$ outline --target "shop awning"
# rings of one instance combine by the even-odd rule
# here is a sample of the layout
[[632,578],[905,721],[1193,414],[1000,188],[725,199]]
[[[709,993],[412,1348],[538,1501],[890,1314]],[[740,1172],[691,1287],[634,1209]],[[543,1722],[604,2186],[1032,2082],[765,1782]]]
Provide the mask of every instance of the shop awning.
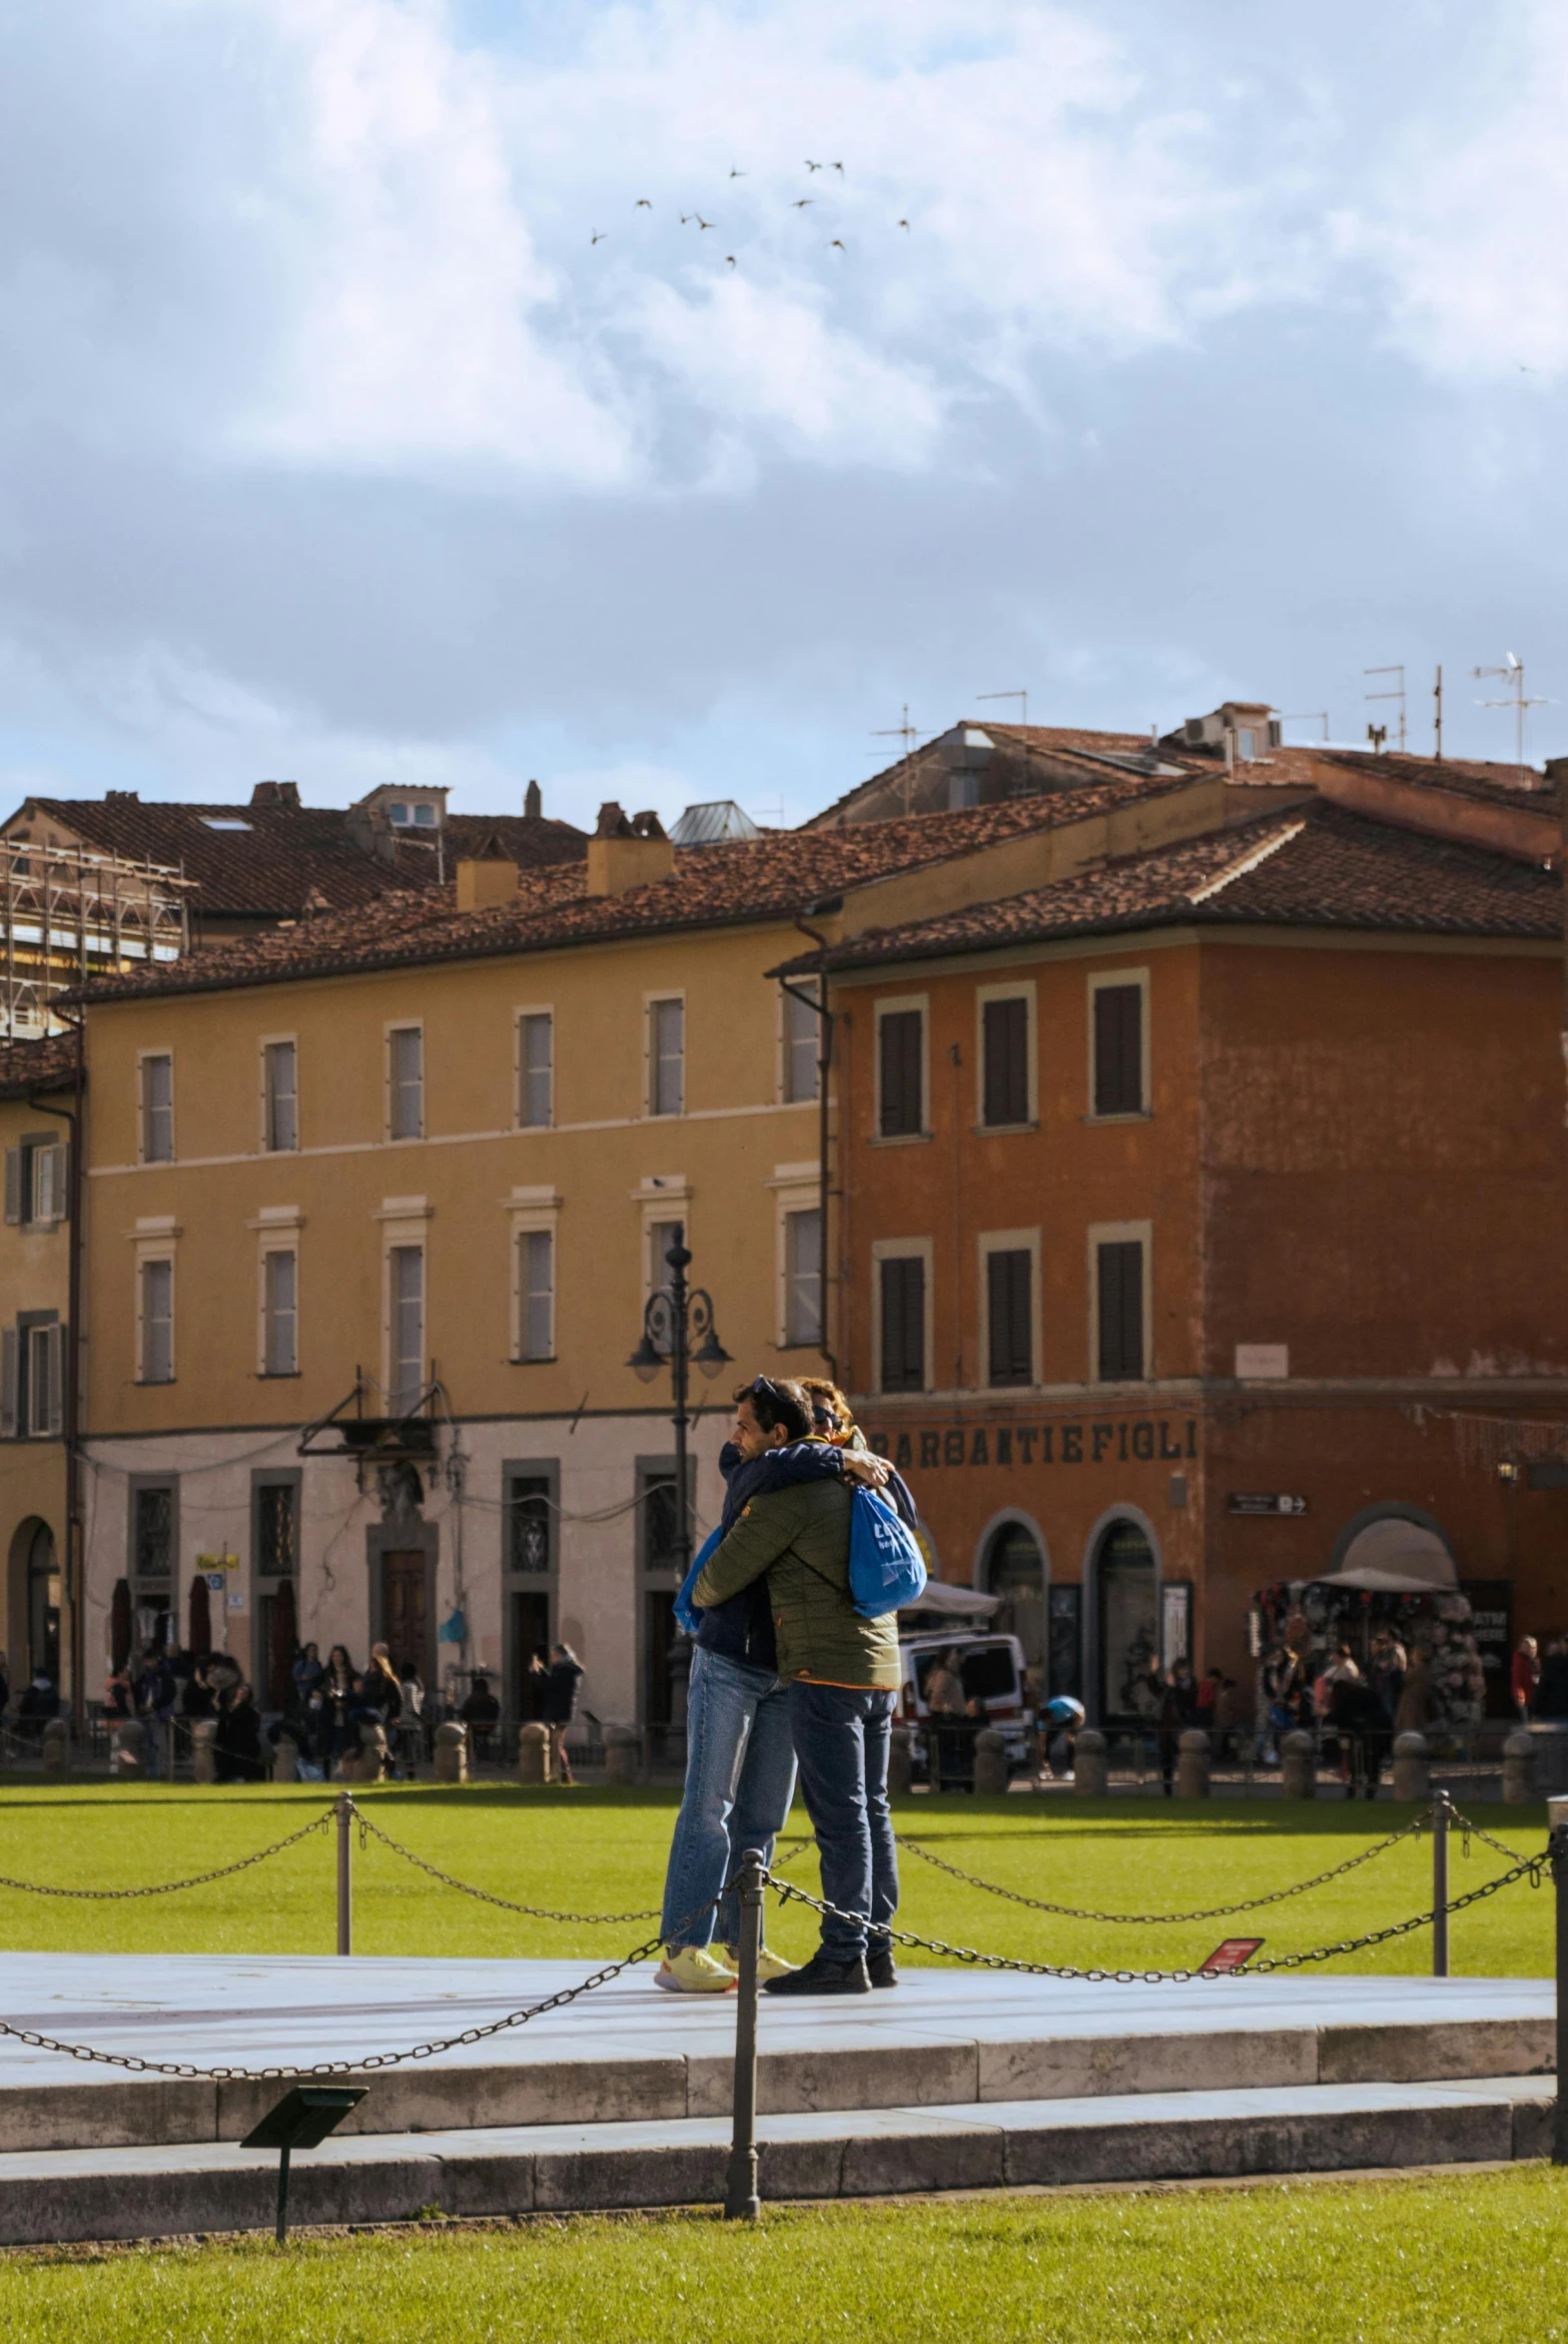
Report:
[[1428,1594],[1457,1588],[1457,1574],[1453,1559],[1440,1538],[1427,1528],[1401,1517],[1387,1517],[1369,1524],[1352,1538],[1338,1570],[1316,1584],[1365,1592]]
[[967,1618],[990,1621],[1005,1599],[976,1590],[930,1580],[921,1594],[915,1601],[901,1609],[901,1617],[928,1617]]

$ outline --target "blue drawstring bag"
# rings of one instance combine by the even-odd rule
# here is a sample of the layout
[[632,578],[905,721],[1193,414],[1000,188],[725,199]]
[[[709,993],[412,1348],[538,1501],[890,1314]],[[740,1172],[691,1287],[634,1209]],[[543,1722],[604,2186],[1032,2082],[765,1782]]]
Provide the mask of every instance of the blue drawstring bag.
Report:
[[712,1532],[697,1554],[674,1600],[674,1615],[678,1626],[684,1634],[695,1637],[700,1627],[703,1614],[691,1603],[692,1592],[702,1571],[721,1541],[723,1532],[721,1526]]
[[914,1601],[927,1586],[926,1563],[913,1533],[886,1498],[864,1487],[856,1487],[853,1498],[850,1547],[849,1590],[853,1607],[862,1617],[875,1619]]

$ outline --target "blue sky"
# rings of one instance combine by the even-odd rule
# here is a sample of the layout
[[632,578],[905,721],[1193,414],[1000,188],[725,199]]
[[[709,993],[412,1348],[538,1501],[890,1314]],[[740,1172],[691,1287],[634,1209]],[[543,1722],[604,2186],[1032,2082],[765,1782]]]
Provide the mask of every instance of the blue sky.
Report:
[[[272,775],[339,803],[388,778],[448,780],[460,805],[510,808],[535,774],[557,813],[732,795],[768,818],[798,819],[883,762],[903,703],[928,733],[1022,685],[1035,721],[1165,727],[1230,693],[1329,715],[1335,739],[1363,737],[1367,666],[1406,663],[1413,747],[1428,743],[1432,666],[1444,663],[1450,748],[1508,756],[1513,730],[1469,670],[1520,653],[1532,693],[1566,704],[1562,432],[1568,350],[1568,20],[1547,5],[1246,8],[1221,0],[1042,7],[961,0],[796,0],[794,5],[530,8],[502,0],[0,0],[0,808],[30,790],[233,798]],[[1549,704],[1530,719],[1535,754],[1568,747],[1568,714]]]

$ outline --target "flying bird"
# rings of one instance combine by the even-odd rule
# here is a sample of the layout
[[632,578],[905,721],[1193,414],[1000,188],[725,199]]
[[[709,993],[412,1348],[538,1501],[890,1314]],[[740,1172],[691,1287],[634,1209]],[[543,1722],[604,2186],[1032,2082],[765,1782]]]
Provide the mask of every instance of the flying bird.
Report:
[[650,199],[637,199],[634,208],[644,208],[651,209],[652,205]]
[[806,159],[805,166],[810,172],[814,173],[819,171],[824,167],[821,163]]
[[726,261],[726,265],[734,269],[737,265],[736,256],[729,255],[725,257]]
[[844,165],[840,162],[834,162],[831,167],[842,176],[844,176]]
[[702,219],[700,215],[693,215],[700,230],[706,230],[711,228],[714,224]]
[[695,215],[680,215],[680,225],[687,225]]
[[743,172],[732,167],[728,175],[731,180],[748,175]]
[[847,248],[842,240],[838,239],[831,240],[830,249],[836,249],[842,252],[847,252]]
[[593,232],[590,236],[590,249],[599,242],[605,240],[605,236],[607,232]]
[[809,205],[814,202],[814,199],[807,198],[794,200],[793,199],[792,208],[805,208]]
[[908,232],[910,229],[910,221],[906,218],[901,218],[896,225]]

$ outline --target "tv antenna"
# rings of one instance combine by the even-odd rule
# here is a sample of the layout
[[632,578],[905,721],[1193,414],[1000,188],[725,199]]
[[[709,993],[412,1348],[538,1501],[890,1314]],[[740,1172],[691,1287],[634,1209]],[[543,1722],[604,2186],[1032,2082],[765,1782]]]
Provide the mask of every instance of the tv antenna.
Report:
[[[1398,700],[1398,750],[1403,754],[1406,744],[1406,714],[1405,671],[1402,663],[1364,669],[1364,676],[1392,675],[1398,678],[1394,689],[1362,696],[1365,702]],[[1381,740],[1386,740],[1387,726],[1380,728]],[[1368,734],[1370,738],[1374,728],[1369,725]]]
[[[902,704],[902,721],[899,727],[876,729],[870,737],[899,737],[902,743],[901,760],[907,760],[911,752],[913,743],[918,739],[918,729],[911,723],[908,703]],[[902,779],[903,810],[907,816],[910,811],[912,777],[906,772]]]
[[977,702],[988,701],[1018,700],[1021,704],[1021,716],[1019,721],[1024,725],[1028,726],[1028,694],[1026,690],[1018,690],[980,694],[975,696]]
[[1516,720],[1516,761],[1521,778],[1525,770],[1524,742],[1526,713],[1529,708],[1550,704],[1546,699],[1525,697],[1525,672],[1523,664],[1512,651],[1504,654],[1504,663],[1500,666],[1474,668],[1471,675],[1478,679],[1498,678],[1504,681],[1506,697],[1476,703],[1481,706],[1513,708]]
[[1329,739],[1329,716],[1327,710],[1313,712],[1297,712],[1280,716],[1279,720],[1281,724],[1293,722],[1307,722],[1320,723],[1322,727],[1322,740],[1326,746]]

